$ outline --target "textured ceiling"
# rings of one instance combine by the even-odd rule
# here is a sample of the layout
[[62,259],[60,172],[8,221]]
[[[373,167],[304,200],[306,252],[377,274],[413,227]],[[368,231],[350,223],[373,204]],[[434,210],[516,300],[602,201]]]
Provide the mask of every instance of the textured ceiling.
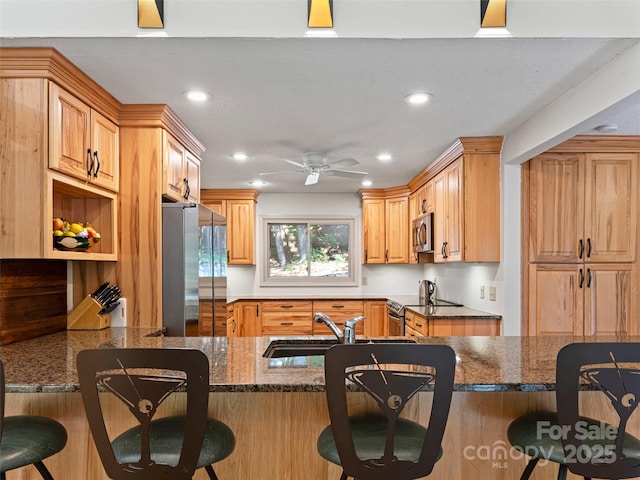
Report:
[[[505,135],[611,60],[638,40],[613,39],[434,39],[412,40],[367,39],[137,38],[41,38],[37,39],[2,39],[1,46],[54,46],[123,103],[166,103],[177,113],[206,147],[202,168],[203,188],[252,188],[248,182],[259,179],[258,172],[279,172],[283,174],[261,177],[269,184],[258,188],[264,192],[356,192],[361,186],[360,180],[323,176],[317,185],[304,187],[305,175],[291,173],[297,168],[277,158],[299,161],[305,152],[326,152],[330,162],[351,156],[361,163],[351,170],[365,170],[374,187],[388,187],[405,184],[460,136]],[[619,117],[610,120],[619,123],[619,134],[640,134],[640,106],[631,106]],[[403,102],[404,95],[415,90],[427,90],[435,96],[430,104],[417,108]],[[206,104],[193,105],[181,93],[190,88],[204,89],[212,96]],[[240,164],[229,157],[240,149],[251,156]],[[392,154],[393,160],[384,164],[374,158],[382,151]]]

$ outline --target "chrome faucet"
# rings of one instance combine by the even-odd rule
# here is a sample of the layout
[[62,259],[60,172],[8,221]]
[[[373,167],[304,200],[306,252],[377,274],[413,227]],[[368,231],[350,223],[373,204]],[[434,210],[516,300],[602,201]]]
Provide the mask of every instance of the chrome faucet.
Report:
[[331,330],[337,338],[340,343],[347,344],[355,344],[355,324],[365,319],[365,316],[361,316],[349,319],[345,321],[344,332],[341,332],[334,322],[325,314],[321,312],[316,312],[313,318],[315,322],[326,324]]

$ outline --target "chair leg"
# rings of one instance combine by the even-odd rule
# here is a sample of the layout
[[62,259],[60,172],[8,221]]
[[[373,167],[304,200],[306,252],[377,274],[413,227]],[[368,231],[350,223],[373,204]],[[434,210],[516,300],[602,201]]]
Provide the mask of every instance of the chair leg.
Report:
[[540,459],[538,458],[532,458],[528,463],[520,478],[520,480],[525,480],[529,479],[530,475]]
[[213,480],[218,480],[218,478],[215,473],[213,467],[210,465],[208,465],[204,467],[209,476],[210,479]]
[[348,478],[348,477],[344,472],[344,470],[341,475],[340,480],[347,480]]
[[46,467],[42,462],[37,462],[33,464],[37,469],[44,480],[54,480],[52,476]]
[[562,464],[560,464],[558,474],[558,480],[566,480],[567,476],[567,472],[568,470],[566,465]]

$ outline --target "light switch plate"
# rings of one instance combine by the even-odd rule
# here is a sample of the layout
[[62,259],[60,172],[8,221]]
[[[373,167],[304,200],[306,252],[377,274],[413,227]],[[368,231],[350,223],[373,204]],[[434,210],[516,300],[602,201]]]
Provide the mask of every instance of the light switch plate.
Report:
[[490,286],[489,291],[489,300],[492,301],[496,301],[496,287],[494,286]]

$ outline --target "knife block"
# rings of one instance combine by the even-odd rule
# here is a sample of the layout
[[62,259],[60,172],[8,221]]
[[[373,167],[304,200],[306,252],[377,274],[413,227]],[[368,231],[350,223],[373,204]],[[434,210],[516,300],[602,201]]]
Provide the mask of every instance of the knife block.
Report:
[[67,329],[71,330],[76,329],[97,330],[106,328],[110,326],[110,314],[101,315],[98,313],[103,308],[100,303],[90,296],[88,296],[67,315]]

